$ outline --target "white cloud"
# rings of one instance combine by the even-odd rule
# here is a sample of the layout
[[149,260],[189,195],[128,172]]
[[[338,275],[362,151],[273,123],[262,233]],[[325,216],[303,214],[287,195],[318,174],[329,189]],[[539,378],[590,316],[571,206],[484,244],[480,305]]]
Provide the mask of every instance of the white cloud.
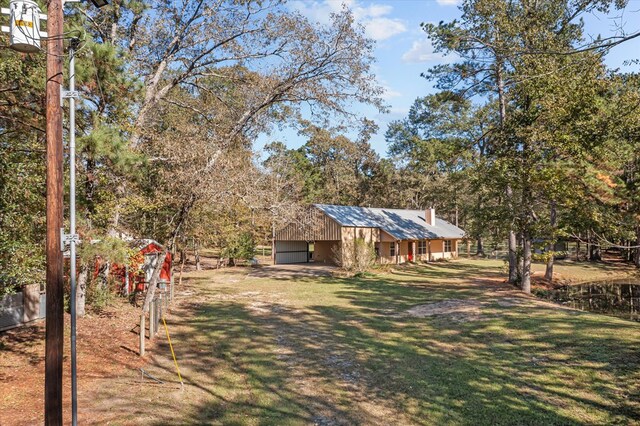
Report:
[[365,31],[367,36],[377,41],[385,40],[399,34],[403,33],[407,31],[406,25],[399,19],[388,16],[393,12],[393,6],[378,4],[363,5],[357,0],[326,0],[322,1],[310,0],[299,0],[291,3],[291,7],[299,12],[308,18],[324,24],[329,23],[331,13],[339,12],[345,6],[352,10],[354,18],[357,22],[365,27]]
[[446,6],[453,6],[457,5],[461,3],[461,0],[436,0],[439,5]]
[[384,40],[392,37],[395,35],[400,34],[406,31],[406,26],[401,21],[387,18],[373,18],[365,24],[365,31],[367,36],[375,40]]
[[382,97],[385,101],[388,101],[394,98],[402,97],[402,93],[399,92],[392,89],[388,86],[386,84],[382,84],[382,86],[384,90]]
[[403,54],[402,59],[404,62],[411,63],[417,63],[435,61],[441,61],[445,58],[443,54],[434,51],[434,47],[429,39],[421,39],[413,42],[412,47],[408,51]]

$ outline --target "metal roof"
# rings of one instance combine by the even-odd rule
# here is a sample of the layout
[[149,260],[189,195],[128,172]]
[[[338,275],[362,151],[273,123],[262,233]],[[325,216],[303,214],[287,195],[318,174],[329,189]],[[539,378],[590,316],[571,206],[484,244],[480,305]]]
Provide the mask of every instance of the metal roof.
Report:
[[426,210],[411,210],[376,208],[319,204],[313,205],[322,211],[328,216],[343,226],[366,227],[379,228],[398,239],[405,240],[433,239],[442,238],[458,239],[464,236],[465,232],[456,226],[436,216],[435,226],[427,224],[425,218]]

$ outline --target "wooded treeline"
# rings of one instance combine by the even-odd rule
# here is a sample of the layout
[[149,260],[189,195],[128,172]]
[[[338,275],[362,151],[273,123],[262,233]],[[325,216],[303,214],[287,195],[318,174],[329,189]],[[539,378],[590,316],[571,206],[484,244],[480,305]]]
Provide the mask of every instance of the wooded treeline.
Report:
[[[484,241],[508,242],[509,280],[530,291],[532,252],[537,248],[544,250],[543,260],[547,260],[547,279],[553,279],[554,244],[560,240],[581,242],[588,246],[590,260],[599,260],[602,246],[620,249],[623,256],[640,267],[640,109],[640,79],[637,73],[621,73],[606,67],[604,60],[611,47],[635,35],[620,34],[614,38],[590,40],[584,32],[583,17],[592,12],[613,13],[627,2],[552,0],[467,0],[461,5],[462,16],[458,21],[422,25],[437,51],[453,59],[424,71],[423,76],[435,83],[436,93],[416,99],[406,118],[392,123],[386,131],[389,159],[378,159],[364,141],[352,142],[314,128],[306,145],[287,154],[292,165],[290,180],[301,179],[303,201],[408,208],[435,207],[439,215],[464,228],[480,254],[484,256]],[[275,143],[270,148],[275,155],[285,148]]]
[[532,251],[536,245],[546,249],[547,279],[553,279],[553,244],[560,239],[589,242],[591,260],[599,260],[601,247],[618,247],[640,267],[639,151],[640,145],[640,81],[637,74],[625,74],[606,68],[604,60],[611,46],[632,36],[621,33],[612,39],[590,39],[584,32],[583,17],[592,12],[613,13],[627,3],[606,1],[470,0],[462,3],[462,17],[455,22],[422,25],[437,51],[453,57],[454,61],[425,70],[424,77],[435,82],[438,92],[416,100],[407,118],[392,124],[387,132],[391,154],[403,161],[407,173],[417,173],[430,188],[423,193],[435,197],[424,201],[459,213],[461,223],[482,253],[484,238],[508,241],[510,282],[519,283],[524,291],[530,292]]
[[[344,122],[353,127],[368,125],[351,109],[354,103],[367,103],[382,111],[381,91],[371,71],[373,45],[347,8],[331,15],[329,24],[313,23],[279,0],[247,1],[221,1],[189,0],[182,2],[115,0],[99,11],[79,5],[66,8],[65,35],[82,40],[77,52],[76,83],[82,96],[77,112],[79,201],[79,229],[82,241],[103,240],[123,234],[155,239],[175,250],[194,239],[205,245],[224,246],[248,230],[263,240],[271,233],[270,217],[281,217],[292,208],[278,205],[272,194],[277,193],[252,148],[257,136],[277,126],[298,125],[302,118],[318,126]],[[21,55],[7,48],[0,50],[0,278],[4,293],[26,282],[41,281],[43,271],[44,201],[44,112],[45,54]]]
[[[423,76],[435,82],[438,93],[417,98],[408,116],[386,128],[389,158],[380,158],[368,144],[377,124],[353,112],[355,103],[371,104],[382,112],[386,108],[372,72],[373,45],[346,7],[326,25],[313,23],[278,0],[216,2],[189,0],[181,3],[146,0],[116,0],[99,12],[79,6],[66,10],[67,35],[81,39],[76,76],[81,98],[78,114],[79,229],[83,240],[103,240],[123,234],[155,239],[177,252],[192,242],[222,248],[248,235],[267,243],[275,227],[295,218],[297,207],[309,202],[408,208],[436,207],[438,215],[461,225],[482,253],[484,239],[509,241],[510,279],[529,289],[532,244],[551,245],[560,238],[580,238],[592,242],[594,259],[601,243],[630,246],[636,263],[640,265],[640,200],[638,167],[640,78],[608,69],[603,62],[610,46],[622,39],[592,41],[584,35],[582,19],[587,13],[624,7],[625,2],[602,0],[467,0],[460,21],[423,25],[436,49],[454,59],[425,71]],[[44,197],[44,54],[24,55],[3,48],[0,52],[0,280],[3,293],[27,282],[39,281],[43,273]],[[259,135],[290,124],[296,127],[304,144],[297,150],[273,141],[260,153],[253,144]]]

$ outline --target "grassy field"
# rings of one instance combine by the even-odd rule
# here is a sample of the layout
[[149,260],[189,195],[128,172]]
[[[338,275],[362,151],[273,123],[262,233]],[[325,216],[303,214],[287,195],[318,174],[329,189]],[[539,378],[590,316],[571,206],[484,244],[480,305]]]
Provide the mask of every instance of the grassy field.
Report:
[[[407,424],[631,424],[640,422],[640,324],[611,317],[570,310],[522,296],[502,282],[499,261],[462,261],[414,267],[354,280],[325,277],[298,279],[253,278],[239,269],[192,272],[180,293],[180,301],[168,321],[185,385],[180,389],[165,339],[159,341],[144,368],[166,384],[140,383],[139,373],[125,374],[85,397],[85,411],[104,423],[274,425]],[[571,277],[571,271],[559,266],[559,272]],[[605,269],[588,273],[612,275]]]

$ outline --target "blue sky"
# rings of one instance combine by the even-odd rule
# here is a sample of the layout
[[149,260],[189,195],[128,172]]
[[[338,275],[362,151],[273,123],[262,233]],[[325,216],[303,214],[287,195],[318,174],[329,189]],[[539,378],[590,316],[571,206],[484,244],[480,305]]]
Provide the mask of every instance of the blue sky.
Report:
[[[460,16],[459,0],[398,0],[376,1],[354,0],[298,0],[290,2],[290,6],[312,20],[328,22],[330,12],[338,10],[345,4],[352,10],[357,21],[365,27],[367,35],[376,41],[375,55],[377,60],[374,69],[378,81],[386,90],[384,97],[391,110],[388,114],[378,114],[375,110],[362,106],[354,106],[378,124],[380,130],[370,141],[373,148],[383,157],[386,153],[384,134],[390,121],[405,117],[415,98],[434,92],[430,82],[420,77],[420,73],[432,66],[448,59],[435,53],[420,26],[422,22],[450,21]],[[621,26],[628,33],[640,30],[640,0],[630,0],[626,10],[606,16],[601,14],[586,16],[585,27],[587,33],[594,36],[600,34],[604,37],[616,34]],[[640,58],[640,37],[612,49],[605,60],[610,67],[629,71],[639,67],[631,65],[625,66],[624,61]],[[293,149],[306,142],[294,132],[284,130],[259,139],[257,146],[279,139]]]

